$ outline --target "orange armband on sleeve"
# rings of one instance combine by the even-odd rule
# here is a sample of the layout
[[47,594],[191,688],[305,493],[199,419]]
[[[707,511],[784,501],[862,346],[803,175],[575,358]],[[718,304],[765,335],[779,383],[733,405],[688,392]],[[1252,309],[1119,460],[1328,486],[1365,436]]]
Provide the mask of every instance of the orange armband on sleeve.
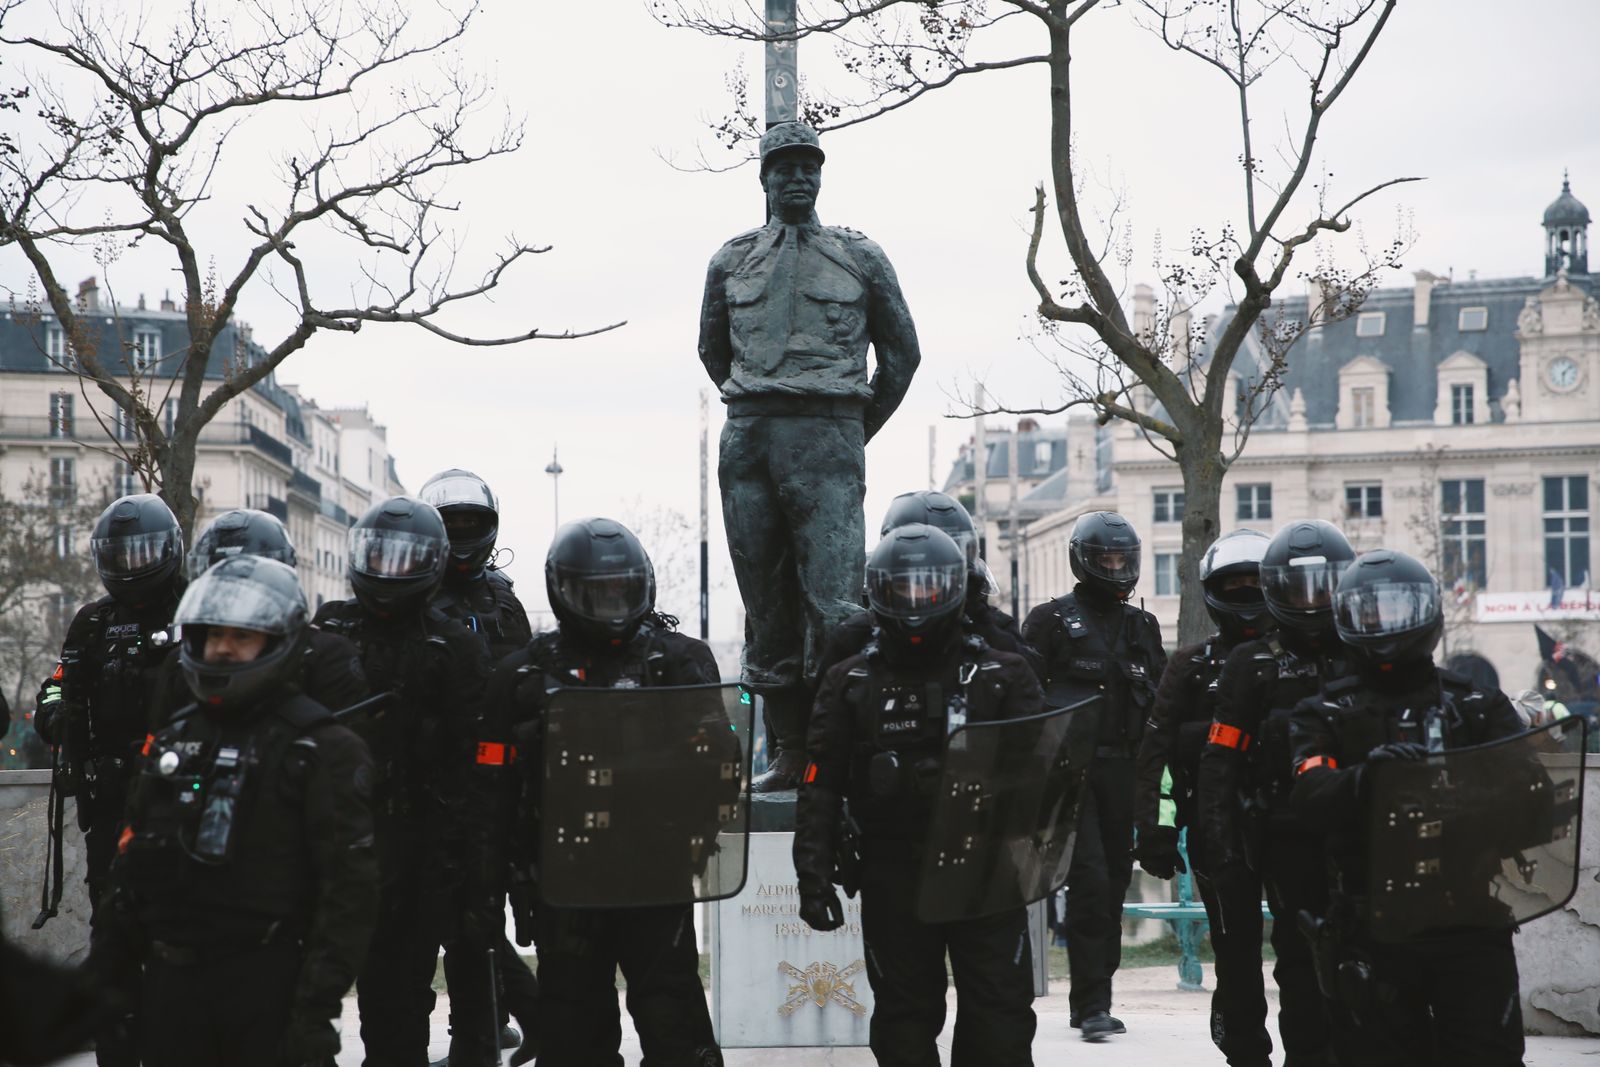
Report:
[[1251,741],[1250,735],[1244,733],[1236,727],[1218,722],[1213,722],[1208,733],[1208,742],[1214,744],[1243,752],[1248,749]]
[[1334,770],[1338,768],[1338,763],[1334,758],[1317,755],[1308,758],[1300,762],[1296,769],[1296,774],[1303,774],[1314,769],[1323,768]]

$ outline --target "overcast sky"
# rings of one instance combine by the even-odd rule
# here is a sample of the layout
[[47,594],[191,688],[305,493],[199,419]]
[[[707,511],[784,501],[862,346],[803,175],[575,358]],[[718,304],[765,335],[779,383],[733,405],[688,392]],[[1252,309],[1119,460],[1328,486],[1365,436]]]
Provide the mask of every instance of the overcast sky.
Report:
[[[694,351],[704,264],[724,239],[763,221],[756,171],[679,173],[659,157],[691,158],[708,139],[704,120],[727,109],[724,74],[740,57],[759,78],[760,48],[661,28],[639,0],[489,0],[464,49],[512,109],[528,115],[527,147],[455,184],[468,251],[491,252],[505,232],[554,246],[456,327],[488,334],[629,322],[623,329],[584,341],[530,343],[508,349],[460,349],[404,327],[367,327],[359,336],[321,335],[278,372],[326,406],[366,403],[388,430],[401,478],[414,490],[434,469],[462,465],[485,475],[503,499],[502,543],[518,553],[510,571],[531,606],[543,604],[541,564],[552,526],[551,482],[542,469],[560,445],[562,518],[624,512],[629,499],[694,516],[698,505],[698,393],[708,385]],[[1600,5],[1590,0],[1403,0],[1361,76],[1327,121],[1319,157],[1334,174],[1335,194],[1406,174],[1428,179],[1373,199],[1359,213],[1369,239],[1384,243],[1405,210],[1418,237],[1395,284],[1410,284],[1410,269],[1496,276],[1542,271],[1540,215],[1570,167],[1574,193],[1600,209],[1600,146],[1591,91],[1581,75],[1600,35]],[[883,246],[896,267],[919,330],[924,362],[899,414],[869,447],[867,517],[872,532],[890,496],[928,485],[928,427],[937,427],[936,480],[941,483],[971,425],[946,419],[954,386],[978,374],[1015,406],[1056,400],[1056,383],[1024,337],[1034,300],[1021,269],[1033,185],[1046,175],[1046,80],[1040,68],[977,77],[878,122],[826,136],[822,221],[861,229]],[[1157,231],[1172,245],[1239,215],[1237,120],[1218,76],[1133,29],[1126,9],[1093,15],[1078,35],[1075,69],[1080,152],[1128,194],[1136,231],[1132,281],[1149,279],[1150,247]],[[241,250],[240,205],[263,191],[261,167],[241,165],[218,190],[215,256],[225,275]],[[128,256],[112,272],[123,300],[142,290],[154,301],[168,284],[167,263]],[[289,320],[264,288],[239,310],[269,347]],[[728,577],[714,599],[713,636],[730,637],[737,595]],[[827,45],[811,40],[800,49],[801,71],[828,69]],[[0,253],[0,280],[21,290],[26,276],[18,255]],[[333,293],[355,275],[350,262],[326,261]],[[713,553],[723,560],[713,467]],[[1284,127],[1270,114],[1258,121],[1258,138]],[[662,606],[693,617],[692,599]],[[1060,247],[1047,277],[1065,276]],[[722,413],[713,402],[713,448]],[[96,271],[87,258],[69,276]]]

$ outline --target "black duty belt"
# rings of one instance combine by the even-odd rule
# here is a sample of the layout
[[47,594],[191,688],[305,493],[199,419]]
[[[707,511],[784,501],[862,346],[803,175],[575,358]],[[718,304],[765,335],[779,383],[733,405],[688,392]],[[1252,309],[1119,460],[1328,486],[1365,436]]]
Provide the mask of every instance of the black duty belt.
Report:
[[837,418],[862,418],[866,402],[862,398],[773,394],[764,394],[731,398],[726,401],[727,416],[732,417],[765,416],[815,416]]
[[193,966],[213,962],[271,946],[298,942],[302,936],[299,924],[280,922],[271,924],[260,936],[250,937],[231,936],[199,945],[182,945],[153,939],[148,943],[150,958],[172,966]]

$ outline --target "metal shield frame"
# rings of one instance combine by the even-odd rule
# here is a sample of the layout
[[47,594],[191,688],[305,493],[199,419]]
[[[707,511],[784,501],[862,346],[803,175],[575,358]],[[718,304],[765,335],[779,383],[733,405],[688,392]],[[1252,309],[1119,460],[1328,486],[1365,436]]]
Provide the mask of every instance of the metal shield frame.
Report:
[[1571,717],[1491,743],[1439,753],[1420,761],[1389,762],[1367,766],[1367,925],[1374,940],[1390,943],[1406,942],[1454,930],[1510,928],[1561,908],[1577,890],[1587,724],[1580,717]]
[[1078,810],[1088,766],[1093,759],[1101,700],[1094,697],[1060,709],[1027,718],[968,724],[950,735],[926,840],[916,902],[917,919],[929,923],[962,921],[1023,907],[1056,891],[1066,880],[1078,828]]
[[655,688],[565,688],[553,693],[546,713],[540,788],[539,849],[539,891],[544,903],[561,908],[619,908],[681,904],[734,897],[743,887],[747,872],[751,744],[754,704],[738,684]]

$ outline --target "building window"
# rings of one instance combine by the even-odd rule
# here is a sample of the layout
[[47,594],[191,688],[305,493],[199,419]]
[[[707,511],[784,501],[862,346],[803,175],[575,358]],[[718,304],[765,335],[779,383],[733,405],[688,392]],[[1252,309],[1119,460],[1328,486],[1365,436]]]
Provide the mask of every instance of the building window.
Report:
[[1545,558],[1546,576],[1551,588],[1559,584],[1569,587],[1587,584],[1590,567],[1588,496],[1587,475],[1543,477]]
[[117,440],[133,442],[137,438],[135,417],[119,406],[112,411],[112,429]]
[[1458,314],[1458,332],[1480,332],[1487,330],[1488,316],[1488,307],[1479,306],[1461,308]]
[[1272,486],[1268,484],[1252,484],[1237,486],[1237,501],[1236,518],[1240,521],[1263,521],[1272,519]]
[[117,497],[132,495],[142,492],[142,484],[136,475],[131,465],[126,460],[118,460],[116,466],[114,481],[114,492]]
[[1179,596],[1178,569],[1179,555],[1175,553],[1154,553],[1155,579],[1155,596]]
[[1357,336],[1363,338],[1384,336],[1386,323],[1386,312],[1363,312],[1358,315],[1357,322]]
[[59,324],[51,323],[45,327],[45,349],[47,357],[53,365],[63,365],[68,359],[68,348],[64,331]]
[[1050,471],[1052,450],[1052,443],[1048,441],[1037,441],[1034,446],[1034,470],[1039,473],[1044,473]]
[[1451,423],[1457,425],[1470,424],[1474,422],[1474,387],[1470,384],[1454,384],[1450,386],[1451,392]]
[[75,541],[74,528],[69,524],[58,524],[53,527],[52,534],[54,552],[57,558],[64,559],[71,557],[74,553]]
[[1153,521],[1157,523],[1179,522],[1184,518],[1185,504],[1185,492],[1180,489],[1155,489],[1154,494],[1154,506]]
[[1477,588],[1486,588],[1486,529],[1484,480],[1480,479],[1441,480],[1441,542],[1442,584],[1448,588],[1463,581]]
[[57,506],[66,506],[74,503],[76,496],[75,459],[68,457],[55,457],[50,460],[50,475],[49,498],[51,504]]
[[136,370],[143,371],[149,370],[158,363],[162,356],[161,345],[161,333],[152,329],[139,329],[134,334],[132,346],[133,365]]
[[163,420],[164,433],[169,439],[173,436],[178,415],[179,400],[175,398],[170,398],[164,403]]
[[1345,486],[1345,515],[1347,519],[1382,518],[1382,501],[1381,482],[1370,483],[1350,483]]
[[53,438],[71,438],[74,433],[74,396],[65,392],[50,394],[49,436]]
[[1357,428],[1367,428],[1375,426],[1376,390],[1372,387],[1357,387],[1351,389],[1352,413],[1352,427]]

